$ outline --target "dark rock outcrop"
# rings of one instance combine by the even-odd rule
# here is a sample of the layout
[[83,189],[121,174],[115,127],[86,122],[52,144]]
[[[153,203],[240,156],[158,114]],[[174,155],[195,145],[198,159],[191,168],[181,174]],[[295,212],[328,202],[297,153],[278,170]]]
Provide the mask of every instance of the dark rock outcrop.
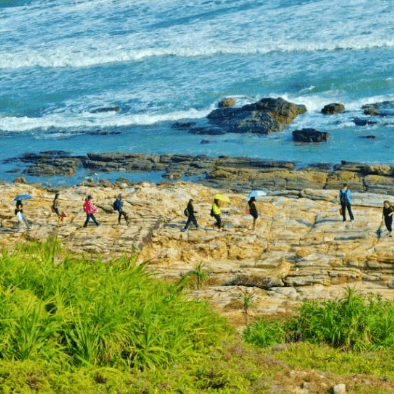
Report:
[[356,126],[361,126],[374,125],[378,123],[377,121],[372,121],[367,119],[355,118],[354,117],[353,122],[354,122]]
[[292,132],[294,142],[309,143],[313,143],[326,142],[329,137],[329,133],[327,132],[322,132],[311,128],[307,128],[307,129],[296,130]]
[[112,107],[103,107],[94,109],[89,112],[92,113],[97,113],[114,112],[118,112],[122,109],[120,107],[116,106]]
[[320,111],[324,114],[330,115],[342,112],[345,110],[345,106],[343,104],[339,103],[332,103],[327,105]]
[[280,98],[275,99],[271,98],[265,98],[253,104],[247,105],[240,108],[220,108],[213,111],[207,116],[210,123],[222,129],[227,132],[236,133],[249,133],[267,134],[283,130],[285,126],[291,123],[298,115],[306,112],[306,107],[302,105],[297,105]]

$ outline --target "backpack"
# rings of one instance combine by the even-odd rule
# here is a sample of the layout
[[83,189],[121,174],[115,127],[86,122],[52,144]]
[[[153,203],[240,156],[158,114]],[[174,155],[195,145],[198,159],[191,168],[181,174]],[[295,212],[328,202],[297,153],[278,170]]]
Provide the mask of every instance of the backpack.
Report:
[[211,207],[210,216],[214,217],[215,215],[213,210]]
[[340,190],[340,200],[341,204],[345,205],[349,204],[348,196],[347,195],[347,191]]
[[185,208],[184,213],[184,215],[188,217],[189,215],[189,213],[188,208]]
[[113,208],[116,210],[120,210],[121,208],[121,203],[119,199],[116,199],[113,204]]

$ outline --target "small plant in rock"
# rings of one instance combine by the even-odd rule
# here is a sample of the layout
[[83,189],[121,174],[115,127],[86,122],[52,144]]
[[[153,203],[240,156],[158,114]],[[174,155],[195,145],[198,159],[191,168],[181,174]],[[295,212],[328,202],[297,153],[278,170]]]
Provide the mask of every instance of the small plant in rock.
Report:
[[253,297],[254,299],[254,293],[244,289],[241,294],[240,297],[242,303],[244,316],[245,320],[245,325],[248,325],[249,319],[249,313],[250,309],[254,306]]
[[193,271],[188,272],[182,275],[177,284],[178,289],[182,290],[185,289],[198,289],[202,287],[208,278],[208,272],[204,269],[204,265],[201,261]]

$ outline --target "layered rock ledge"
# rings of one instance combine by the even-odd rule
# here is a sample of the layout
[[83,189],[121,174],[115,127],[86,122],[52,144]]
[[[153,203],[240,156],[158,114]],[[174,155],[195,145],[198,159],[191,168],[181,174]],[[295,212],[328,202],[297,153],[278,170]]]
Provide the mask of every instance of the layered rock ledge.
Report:
[[[267,314],[289,314],[301,300],[311,298],[322,299],[341,296],[347,286],[352,286],[364,293],[378,293],[387,298],[394,298],[394,239],[377,232],[381,222],[381,207],[386,195],[354,192],[353,200],[354,222],[343,222],[338,210],[337,191],[305,189],[293,192],[281,192],[261,198],[257,203],[260,216],[255,230],[250,229],[252,218],[245,213],[247,193],[226,192],[232,202],[225,207],[229,215],[223,215],[225,230],[220,233],[213,228],[213,220],[209,214],[213,195],[224,190],[186,182],[158,185],[147,183],[109,187],[76,186],[60,190],[60,204],[67,216],[62,224],[50,210],[54,193],[38,186],[25,184],[1,184],[0,223],[0,247],[12,248],[16,245],[31,240],[42,241],[55,234],[67,250],[91,256],[100,255],[104,261],[123,253],[139,251],[139,262],[148,261],[147,266],[159,275],[174,280],[201,264],[209,276],[206,286],[191,291],[191,296],[209,299],[218,311],[227,316],[236,324],[243,325],[242,298],[246,292],[253,295],[252,315]],[[25,215],[34,223],[31,230],[18,231],[16,218],[13,213],[15,195],[29,193],[33,198],[24,204]],[[98,209],[97,217],[102,226],[82,228],[85,218],[82,207],[86,194],[91,194]],[[200,229],[181,232],[186,220],[182,212],[190,197],[194,199]],[[117,214],[113,211],[112,202],[120,191],[124,196],[124,207],[130,218],[130,225],[117,225]]]
[[92,153],[82,156],[74,156],[67,152],[59,151],[49,151],[36,154],[26,154],[20,157],[6,160],[8,162],[25,163],[29,166],[24,170],[25,174],[36,176],[47,177],[58,175],[69,176],[75,174],[77,170],[82,169],[86,171],[105,174],[113,172],[134,173],[147,173],[158,172],[162,173],[163,180],[185,180],[189,177],[193,177],[193,181],[209,186],[228,189],[235,191],[247,191],[253,189],[261,189],[275,191],[300,191],[304,189],[335,189],[347,183],[352,191],[394,195],[394,164],[370,164],[349,162],[343,161],[339,164],[320,163],[297,169],[296,163],[291,161],[262,160],[252,158],[223,156],[216,158],[203,155],[166,154],[160,155],[133,153]]

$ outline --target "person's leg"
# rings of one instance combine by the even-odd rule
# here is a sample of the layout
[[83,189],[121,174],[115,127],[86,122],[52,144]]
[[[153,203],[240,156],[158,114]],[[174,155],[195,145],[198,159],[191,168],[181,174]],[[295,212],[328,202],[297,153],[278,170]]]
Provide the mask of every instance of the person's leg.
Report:
[[119,225],[121,221],[122,211],[123,210],[118,210],[118,223]]
[[196,219],[194,215],[195,214],[191,215],[191,220],[195,227],[197,228],[199,227]]
[[346,221],[346,204],[341,204],[342,215],[343,217],[343,221]]
[[392,235],[392,227],[393,217],[391,216],[387,217],[385,217],[385,224],[390,236]]
[[349,213],[350,219],[351,221],[355,219],[354,218],[351,207],[351,204],[347,204],[347,208]]
[[88,224],[90,220],[90,216],[92,216],[90,214],[86,214],[86,219],[83,227],[87,227]]
[[24,214],[22,214],[22,217],[25,224],[28,229],[30,229],[31,225]]
[[128,224],[128,218],[125,212],[124,212],[122,209],[121,214],[124,218],[127,224]]
[[182,231],[186,231],[189,227],[192,221],[192,216],[190,215],[189,217],[188,215],[188,219],[185,226]]
[[216,220],[216,224],[219,230],[221,229],[221,219],[220,215],[215,215]]
[[99,226],[101,224],[98,222],[97,221],[93,213],[92,212],[91,217],[92,219],[96,225],[97,226]]

